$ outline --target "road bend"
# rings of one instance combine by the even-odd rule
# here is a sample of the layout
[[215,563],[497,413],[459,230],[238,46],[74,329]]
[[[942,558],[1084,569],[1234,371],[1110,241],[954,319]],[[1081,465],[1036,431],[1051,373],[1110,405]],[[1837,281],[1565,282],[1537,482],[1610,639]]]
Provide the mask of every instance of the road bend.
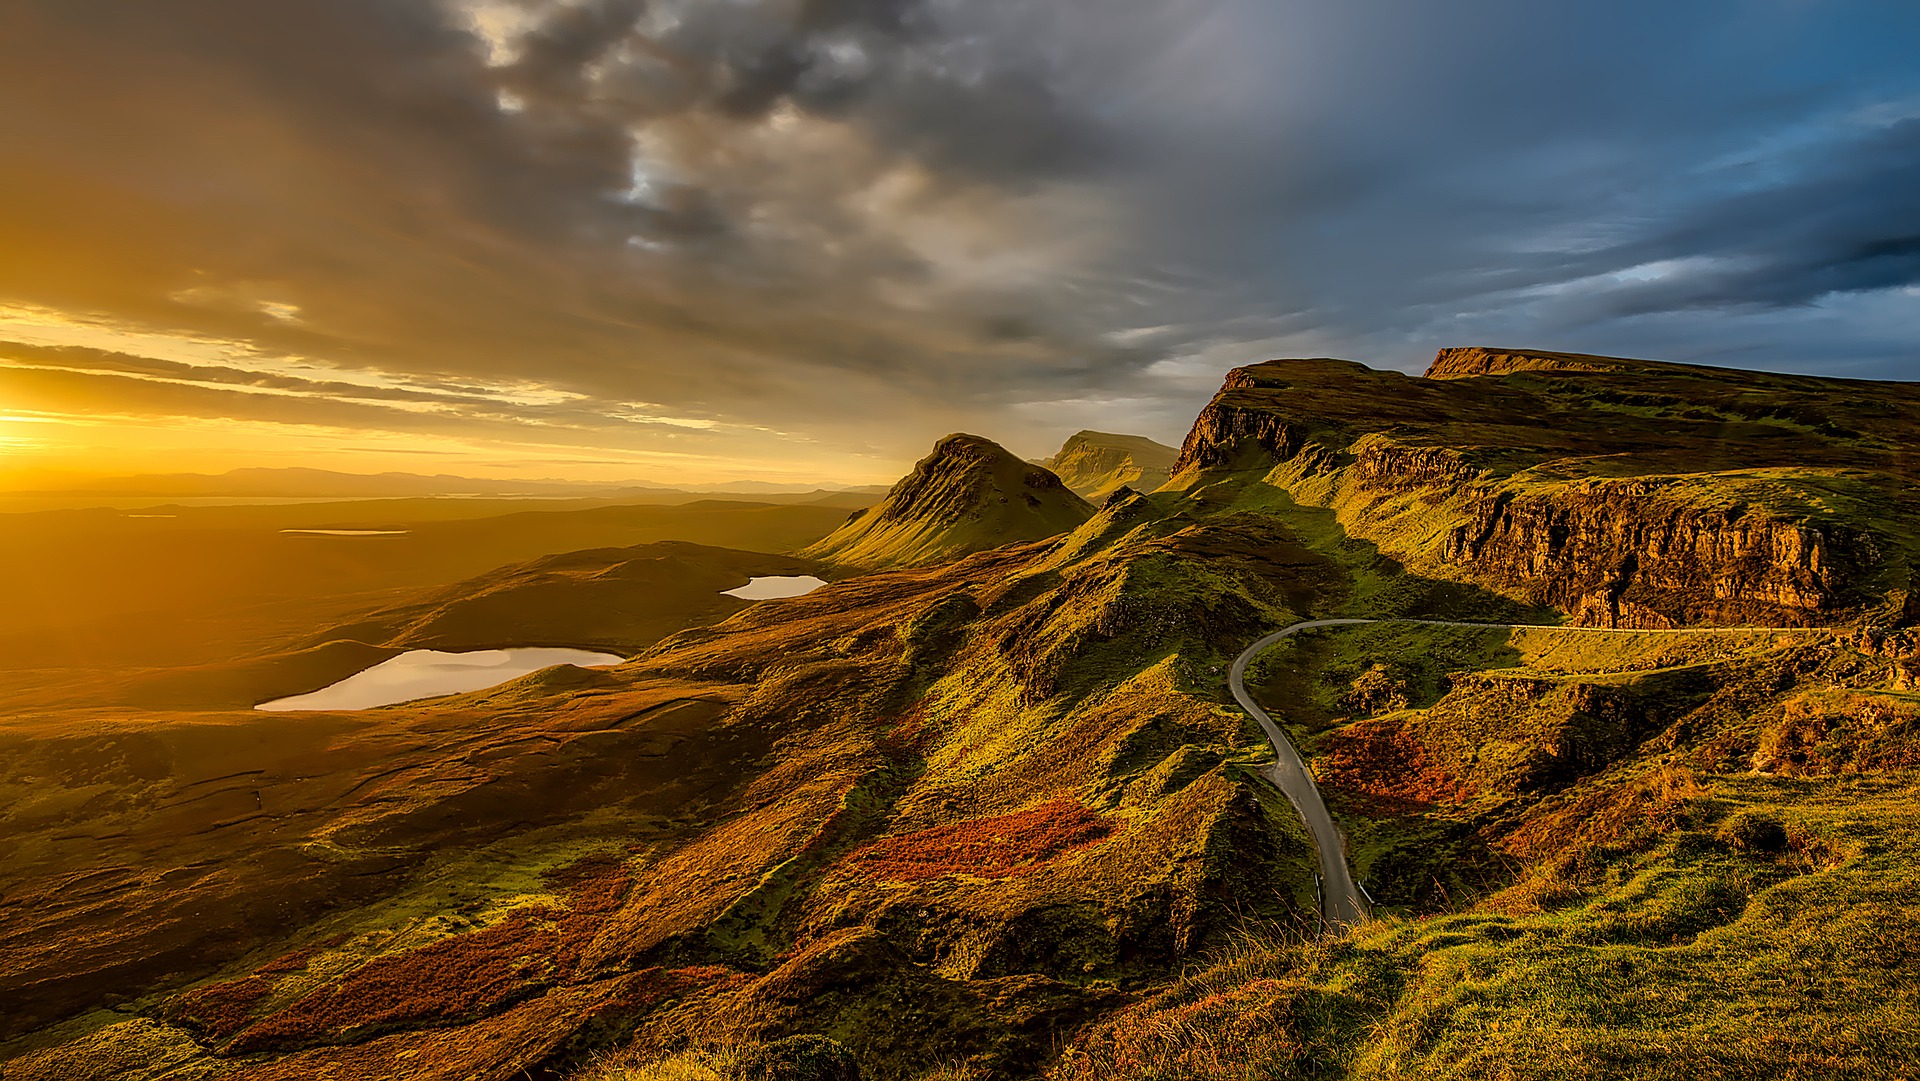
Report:
[[1229,687],[1237,703],[1259,723],[1276,751],[1276,760],[1260,772],[1287,796],[1304,821],[1317,851],[1322,887],[1322,920],[1325,930],[1333,932],[1358,926],[1369,918],[1370,907],[1353,876],[1345,853],[1345,840],[1328,811],[1312,775],[1294,745],[1264,709],[1248,694],[1244,682],[1245,670],[1257,655],[1281,640],[1303,632],[1330,627],[1383,623],[1466,628],[1549,630],[1592,633],[1684,634],[1823,631],[1816,628],[1740,627],[1704,627],[1661,629],[1641,629],[1470,622],[1391,618],[1381,619],[1348,618],[1303,621],[1283,628],[1253,642],[1234,659],[1229,671]]

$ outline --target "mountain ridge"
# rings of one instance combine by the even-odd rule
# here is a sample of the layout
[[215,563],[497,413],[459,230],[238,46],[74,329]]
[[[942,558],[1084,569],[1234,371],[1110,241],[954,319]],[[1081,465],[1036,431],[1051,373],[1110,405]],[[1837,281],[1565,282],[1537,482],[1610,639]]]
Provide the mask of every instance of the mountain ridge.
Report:
[[1282,360],[1234,369],[1188,435],[1172,483],[1192,490],[1212,474],[1266,463],[1270,481],[1304,501],[1334,509],[1343,527],[1426,572],[1492,586],[1520,600],[1562,608],[1579,621],[1626,626],[1824,622],[1906,589],[1919,563],[1920,471],[1902,449],[1910,417],[1920,414],[1920,384],[1843,382],[1658,364],[1577,356],[1575,368],[1555,367],[1560,355],[1521,357],[1513,371],[1504,354],[1449,352],[1446,378],[1416,378],[1338,360]]

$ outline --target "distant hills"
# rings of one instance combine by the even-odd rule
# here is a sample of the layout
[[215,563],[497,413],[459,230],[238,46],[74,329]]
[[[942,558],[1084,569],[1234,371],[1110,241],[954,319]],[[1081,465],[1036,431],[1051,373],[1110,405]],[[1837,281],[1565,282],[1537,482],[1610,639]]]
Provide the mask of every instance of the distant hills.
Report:
[[1151,491],[1167,481],[1179,450],[1142,436],[1082,430],[1067,439],[1057,454],[1035,463],[1051,470],[1074,492],[1097,503],[1123,485],[1139,491]]
[[682,628],[716,621],[753,603],[724,593],[757,575],[800,575],[829,573],[829,569],[810,560],[678,541],[663,541],[632,546],[567,552],[506,566],[373,613],[362,620],[317,634],[310,644],[347,639],[396,647],[453,650],[507,648],[544,643],[579,644],[631,654]]
[[537,480],[487,479],[444,474],[428,475],[400,472],[361,474],[297,467],[278,468],[242,467],[219,474],[177,473],[48,481],[20,490],[34,494],[172,498],[243,497],[274,498],[376,498],[437,496],[522,497],[624,497],[690,494],[801,494],[834,491],[880,494],[885,486],[779,484],[757,481],[735,481],[703,485],[667,485],[648,482],[588,483],[549,479]]
[[1023,461],[993,441],[974,435],[956,434],[945,438],[874,507],[853,513],[846,524],[801,554],[814,558],[868,568],[908,566],[940,562],[1014,542],[1041,539],[1070,531],[1093,515],[1093,507],[1068,488],[1059,477],[1046,468]]

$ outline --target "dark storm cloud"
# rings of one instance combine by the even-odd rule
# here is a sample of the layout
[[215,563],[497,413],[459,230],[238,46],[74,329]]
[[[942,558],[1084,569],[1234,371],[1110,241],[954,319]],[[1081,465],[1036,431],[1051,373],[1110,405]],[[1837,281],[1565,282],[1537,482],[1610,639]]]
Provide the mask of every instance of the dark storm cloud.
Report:
[[1907,119],[1866,132],[1854,141],[1823,149],[1807,171],[1772,185],[1690,209],[1678,226],[1608,252],[1614,263],[1630,266],[1665,260],[1694,260],[1697,265],[1648,281],[1615,288],[1598,302],[1615,315],[1693,308],[1804,305],[1831,294],[1881,290],[1920,283],[1920,119]]
[[392,376],[405,390],[235,368],[122,376],[249,384],[306,399],[460,395],[456,388],[539,382],[574,404],[525,408],[530,423],[629,430],[628,404],[909,451],[935,428],[1019,423],[1174,431],[1229,365],[1297,351],[1413,365],[1436,346],[1483,340],[1911,376],[1919,321],[1899,315],[1901,290],[1920,280],[1920,74],[1910,62],[1920,14],[1904,3],[1702,0],[1698,4],[1226,0],[471,0],[181,0],[166,4],[24,0],[0,8],[0,297]]

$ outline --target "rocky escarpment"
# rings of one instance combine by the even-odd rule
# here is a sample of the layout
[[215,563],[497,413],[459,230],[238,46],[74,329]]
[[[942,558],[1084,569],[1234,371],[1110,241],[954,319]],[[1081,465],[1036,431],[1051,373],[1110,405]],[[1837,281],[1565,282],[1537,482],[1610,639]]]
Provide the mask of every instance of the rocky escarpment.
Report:
[[1190,469],[1210,469],[1232,464],[1241,452],[1254,448],[1276,459],[1287,460],[1299,455],[1305,444],[1304,430],[1264,411],[1241,408],[1215,401],[1203,409],[1186,439],[1173,468],[1175,475]]
[[1471,347],[1441,348],[1424,375],[1428,379],[1462,378],[1533,371],[1586,372],[1614,372],[1644,370],[1654,367],[1673,369],[1681,366],[1572,353]]
[[1298,456],[1307,445],[1307,428],[1279,412],[1256,404],[1243,404],[1235,399],[1235,392],[1259,390],[1264,386],[1250,369],[1240,368],[1228,372],[1220,392],[1197,416],[1170,471],[1177,476],[1193,469],[1212,469],[1232,465],[1245,451],[1254,450],[1274,459],[1287,460]]
[[1197,420],[1182,448],[1173,486],[1191,486],[1217,474],[1254,474],[1300,502],[1332,508],[1342,528],[1420,573],[1484,586],[1512,599],[1560,609],[1578,623],[1633,627],[1723,624],[1804,625],[1861,616],[1895,621],[1920,545],[1900,524],[1915,521],[1920,487],[1902,447],[1920,435],[1920,386],[1786,377],[1572,354],[1450,348],[1422,379],[1326,360],[1277,361],[1235,370]]
[[1855,595],[1875,549],[1870,539],[1854,529],[1771,518],[1747,507],[1707,510],[1664,498],[1658,481],[1630,480],[1594,485],[1582,491],[1522,496],[1501,488],[1465,499],[1468,520],[1447,533],[1439,558],[1477,579],[1506,587],[1530,602],[1560,608],[1582,624],[1650,628],[1691,624],[1802,624],[1818,622],[1864,597]]
[[1466,461],[1459,451],[1448,448],[1404,445],[1385,438],[1364,438],[1355,445],[1352,472],[1358,482],[1369,488],[1387,491],[1404,491],[1425,488],[1446,488],[1466,484],[1483,478],[1484,474]]

